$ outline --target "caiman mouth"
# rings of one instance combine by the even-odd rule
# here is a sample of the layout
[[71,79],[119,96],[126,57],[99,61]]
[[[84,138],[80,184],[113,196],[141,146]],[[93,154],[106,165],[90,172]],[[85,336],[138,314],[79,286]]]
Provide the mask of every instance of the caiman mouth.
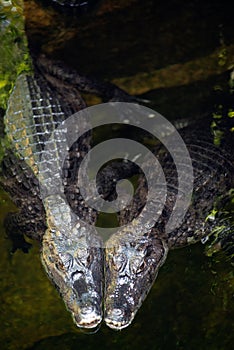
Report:
[[80,311],[79,316],[73,314],[73,318],[78,328],[94,328],[98,326],[101,323],[102,319],[102,315],[98,314],[97,313],[93,307],[89,306],[85,307],[83,307]]
[[105,318],[105,321],[106,325],[112,329],[116,330],[120,330],[125,328],[129,326],[132,321],[134,317],[134,315],[133,315],[129,318],[126,321],[126,315],[125,315],[123,310],[116,308],[112,310],[109,310]]
[[84,315],[81,316],[83,316],[82,320],[77,320],[75,316],[73,314],[73,317],[74,321],[77,326],[77,327],[82,328],[86,328],[88,329],[95,328],[100,324],[102,320],[102,316],[98,315],[93,312],[93,313],[88,314]]

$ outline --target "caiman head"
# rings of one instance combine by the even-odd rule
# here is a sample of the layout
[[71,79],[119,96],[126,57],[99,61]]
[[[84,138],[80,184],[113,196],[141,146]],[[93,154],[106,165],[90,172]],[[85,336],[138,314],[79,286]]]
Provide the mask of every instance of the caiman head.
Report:
[[[42,262],[49,277],[58,290],[62,297],[68,310],[71,312],[73,319],[76,325],[81,328],[95,328],[102,320],[102,301],[103,265],[103,258],[102,249],[97,237],[88,233],[86,228],[79,223],[69,226],[64,216],[60,218],[63,222],[62,230],[60,225],[56,225],[56,214],[48,220],[48,228],[43,236],[41,256]],[[61,213],[61,207],[56,209]],[[57,207],[60,204],[58,200]]]
[[105,323],[111,328],[119,330],[128,326],[132,321],[155,280],[159,269],[166,259],[168,249],[165,243],[160,239],[154,236],[147,236],[137,237],[134,241],[126,236],[124,237],[120,235],[112,238],[108,241],[106,251],[105,291]]

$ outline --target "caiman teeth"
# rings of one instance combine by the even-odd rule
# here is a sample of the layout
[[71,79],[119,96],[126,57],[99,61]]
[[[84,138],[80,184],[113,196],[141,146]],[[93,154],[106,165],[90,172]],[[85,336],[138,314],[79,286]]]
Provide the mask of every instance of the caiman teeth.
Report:
[[115,330],[120,330],[125,328],[128,327],[131,322],[125,323],[117,322],[107,318],[105,318],[105,322],[108,327]]
[[96,316],[91,317],[87,317],[79,321],[78,323],[74,317],[75,324],[76,322],[77,327],[82,328],[94,328],[98,326],[101,322],[102,321],[102,317],[98,316],[94,315]]

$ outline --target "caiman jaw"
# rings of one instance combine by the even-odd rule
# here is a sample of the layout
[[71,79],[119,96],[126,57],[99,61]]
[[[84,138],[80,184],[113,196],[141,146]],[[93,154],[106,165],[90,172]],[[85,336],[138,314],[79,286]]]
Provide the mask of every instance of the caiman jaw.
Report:
[[107,325],[111,328],[116,330],[120,330],[128,326],[132,321],[155,280],[159,269],[166,259],[168,248],[162,240],[154,237],[142,237],[132,241],[128,241],[124,242],[122,238],[114,237],[112,241],[108,241],[109,248],[106,248],[106,263],[105,279],[106,283],[105,290],[105,313],[104,318]]

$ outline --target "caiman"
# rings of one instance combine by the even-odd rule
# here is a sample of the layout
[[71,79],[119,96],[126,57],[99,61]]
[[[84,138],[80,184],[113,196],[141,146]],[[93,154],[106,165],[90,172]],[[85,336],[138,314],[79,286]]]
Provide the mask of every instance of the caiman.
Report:
[[[104,319],[109,327],[119,330],[130,324],[155,280],[159,269],[165,261],[169,250],[194,243],[209,235],[219,219],[209,215],[216,204],[216,200],[229,191],[233,185],[233,157],[230,152],[231,138],[230,126],[226,127],[227,132],[220,147],[215,146],[210,121],[201,121],[181,129],[180,133],[187,146],[193,165],[193,193],[191,202],[181,225],[170,233],[165,228],[172,213],[177,196],[184,197],[186,193],[178,193],[178,182],[176,169],[169,151],[161,145],[155,147],[153,151],[163,168],[167,184],[167,196],[162,214],[153,228],[149,229],[142,237],[136,237],[133,226],[132,230],[123,230],[109,238],[105,249],[102,249],[101,238],[83,225],[83,220],[95,226],[98,212],[86,205],[75,182],[79,165],[90,148],[90,133],[85,134],[71,147],[63,173],[64,187],[69,207],[63,197],[49,193],[42,201],[40,181],[44,174],[39,173],[43,152],[53,131],[72,114],[86,107],[85,102],[78,91],[90,92],[101,95],[106,101],[122,101],[135,102],[134,98],[112,84],[101,84],[97,81],[90,80],[56,62],[50,61],[43,56],[34,60],[35,66],[33,75],[22,74],[18,77],[9,101],[5,119],[5,129],[9,142],[2,162],[1,185],[10,195],[15,204],[20,208],[20,212],[8,215],[5,226],[14,243],[14,249],[20,248],[26,252],[30,246],[24,239],[24,235],[40,241],[42,262],[49,277],[60,293],[77,326],[83,328],[94,328]],[[99,179],[100,194],[110,199],[115,196],[115,183],[120,179],[133,176],[137,170],[132,164],[119,165],[115,163],[104,168]],[[137,219],[147,199],[147,185],[145,177],[140,174],[134,197],[130,204],[119,213],[119,223],[123,225],[134,219],[136,226],[141,224]],[[181,153],[181,163],[183,168],[184,157]],[[56,163],[56,145],[53,159]],[[151,167],[151,163],[146,162],[145,167]],[[58,163],[58,178],[60,175],[60,168]],[[157,174],[151,174],[156,180]],[[156,215],[153,211],[149,215]]]
[[[12,146],[7,150],[2,162],[1,184],[6,191],[10,193],[13,201],[21,210],[19,214],[8,215],[5,223],[9,237],[15,242],[14,250],[19,248],[27,252],[28,246],[24,239],[23,235],[39,240],[42,244],[42,261],[49,276],[58,289],[78,326],[87,328],[94,327],[102,320],[102,290],[104,278],[103,273],[103,251],[97,248],[99,238],[82,228],[82,222],[78,222],[72,210],[90,223],[94,223],[96,219],[96,214],[94,210],[90,210],[80,198],[79,192],[69,188],[69,178],[74,177],[73,173],[78,168],[79,164],[89,148],[89,135],[83,138],[70,153],[69,165],[67,169],[67,192],[74,196],[71,209],[66,206],[62,198],[50,196],[46,199],[55,202],[53,207],[57,213],[51,213],[47,206],[42,204],[39,180],[39,168],[43,150],[52,132],[68,117],[86,106],[78,90],[96,93],[108,100],[132,100],[134,99],[122,90],[109,83],[100,83],[89,79],[61,66],[60,63],[52,62],[44,57],[39,57],[37,61],[34,76],[23,74],[18,77],[10,99],[5,117],[5,130]],[[64,221],[64,232],[57,232],[55,227]]]

